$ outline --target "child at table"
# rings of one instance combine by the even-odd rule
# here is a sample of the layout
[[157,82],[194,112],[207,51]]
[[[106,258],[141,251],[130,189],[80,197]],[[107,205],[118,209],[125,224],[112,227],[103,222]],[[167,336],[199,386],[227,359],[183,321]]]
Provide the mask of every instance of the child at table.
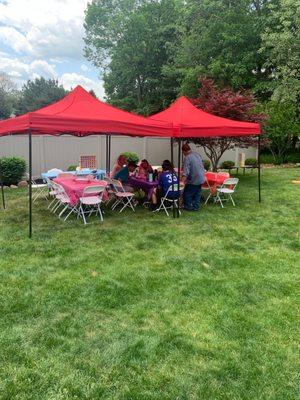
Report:
[[140,164],[136,175],[136,178],[146,181],[148,180],[149,174],[149,173],[153,173],[153,170],[149,162],[145,159],[143,159]]
[[[157,188],[154,189],[152,196],[152,200],[151,211],[155,210],[160,202],[162,197],[165,196],[169,189],[173,185],[179,184],[179,180],[177,175],[174,170],[172,163],[168,160],[164,160],[162,166],[162,172],[159,177],[158,184]],[[172,188],[168,194],[168,198],[178,198],[180,195],[180,191],[172,191]]]

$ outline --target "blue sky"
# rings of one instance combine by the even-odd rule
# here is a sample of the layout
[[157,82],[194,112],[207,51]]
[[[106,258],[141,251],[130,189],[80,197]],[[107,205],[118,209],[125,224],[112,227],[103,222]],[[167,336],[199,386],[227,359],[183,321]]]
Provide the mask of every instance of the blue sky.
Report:
[[99,71],[83,57],[84,13],[88,0],[0,0],[0,70],[5,72],[20,86],[28,79],[32,79],[39,76],[43,76],[47,78],[56,78],[68,89],[80,84],[87,89],[93,89],[100,98],[104,97],[103,83],[99,77]]

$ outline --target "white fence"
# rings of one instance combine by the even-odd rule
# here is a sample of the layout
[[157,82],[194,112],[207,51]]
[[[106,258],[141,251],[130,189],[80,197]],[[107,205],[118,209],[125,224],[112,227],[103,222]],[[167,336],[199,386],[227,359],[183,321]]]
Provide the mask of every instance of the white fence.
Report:
[[[106,149],[105,136],[90,136],[82,138],[65,135],[63,136],[48,136],[33,136],[33,176],[39,176],[43,172],[55,167],[63,170],[67,169],[69,165],[77,165],[81,155],[96,155],[98,168],[105,168],[106,161],[105,156]],[[142,158],[146,158],[150,161],[152,165],[160,165],[164,159],[170,159],[170,140],[158,138],[132,138],[125,136],[112,136],[111,159],[113,164],[119,154],[126,151],[135,152]],[[14,136],[6,136],[0,138],[0,157],[7,156],[19,156],[24,157],[28,163],[28,135],[16,135]],[[239,151],[246,152],[246,157],[256,157],[256,150],[251,148],[246,150],[230,150],[225,153],[221,160],[228,160],[237,161],[237,155]],[[195,148],[205,160],[207,158],[201,148]],[[177,146],[175,146],[174,158],[177,164]]]

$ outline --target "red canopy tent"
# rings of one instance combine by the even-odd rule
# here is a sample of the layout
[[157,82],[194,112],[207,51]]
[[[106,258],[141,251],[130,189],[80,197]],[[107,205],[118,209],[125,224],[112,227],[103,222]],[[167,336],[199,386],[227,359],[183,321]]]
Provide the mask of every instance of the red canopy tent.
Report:
[[174,136],[178,138],[213,137],[230,136],[238,136],[259,135],[261,132],[259,124],[232,120],[213,115],[203,111],[194,106],[184,95],[175,101],[170,107],[163,111],[153,115],[147,119],[158,121],[160,121],[173,124],[174,130]]
[[[173,124],[174,132],[172,136],[179,139],[178,154],[178,164],[180,167],[180,140],[185,138],[187,139],[201,137],[231,137],[257,135],[258,137],[258,184],[259,202],[261,202],[260,160],[260,137],[261,131],[260,124],[233,120],[210,114],[201,110],[196,107],[184,96],[179,98],[165,110],[149,117],[150,120],[160,121]],[[172,155],[173,153],[173,145],[172,147]]]
[[0,136],[11,134],[21,134],[26,133],[30,130],[32,134],[49,134],[54,135],[69,134],[77,136],[84,136],[94,134],[106,134],[110,133],[144,137],[147,136],[158,136],[171,137],[173,132],[171,123],[152,121],[146,118],[119,109],[109,105],[97,99],[80,86],[78,86],[61,100],[55,103],[40,109],[15,118],[8,119],[0,122]]
[[[110,163],[111,134],[117,134],[142,137],[149,136],[172,137],[173,133],[173,127],[171,123],[153,121],[143,117],[119,109],[109,105],[99,100],[94,97],[80,86],[78,86],[61,100],[48,106],[15,118],[8,119],[0,122],[0,136],[15,134],[28,134],[29,142],[29,236],[32,237],[32,189],[31,185],[32,175],[32,135],[43,135],[47,134],[56,135],[68,134],[76,136],[85,136],[95,134],[105,134],[107,139],[106,144],[106,151],[107,167]],[[4,194],[2,183],[2,194]],[[4,195],[3,196],[3,206],[4,204]]]

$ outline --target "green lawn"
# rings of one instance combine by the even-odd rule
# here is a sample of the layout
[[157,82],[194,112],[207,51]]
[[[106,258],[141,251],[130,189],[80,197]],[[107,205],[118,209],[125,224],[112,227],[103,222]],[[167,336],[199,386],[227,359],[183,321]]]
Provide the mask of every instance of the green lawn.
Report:
[[26,190],[9,190],[6,211],[0,210],[0,399],[44,400],[77,399],[138,399],[143,400],[182,399],[250,399],[299,399],[299,354],[297,348],[299,336],[297,316],[299,309],[299,234],[300,188],[289,181],[300,178],[300,169],[272,169],[262,171],[263,189],[263,202],[258,205],[255,174],[240,175],[241,181],[236,194],[237,207],[209,205],[197,213],[184,213],[181,219],[174,219],[139,209],[135,215],[130,211],[120,214],[107,210],[103,225],[95,219],[85,229],[80,221],[71,219],[64,224],[47,211],[45,201],[41,200],[34,207],[34,240],[27,239],[27,213]]

